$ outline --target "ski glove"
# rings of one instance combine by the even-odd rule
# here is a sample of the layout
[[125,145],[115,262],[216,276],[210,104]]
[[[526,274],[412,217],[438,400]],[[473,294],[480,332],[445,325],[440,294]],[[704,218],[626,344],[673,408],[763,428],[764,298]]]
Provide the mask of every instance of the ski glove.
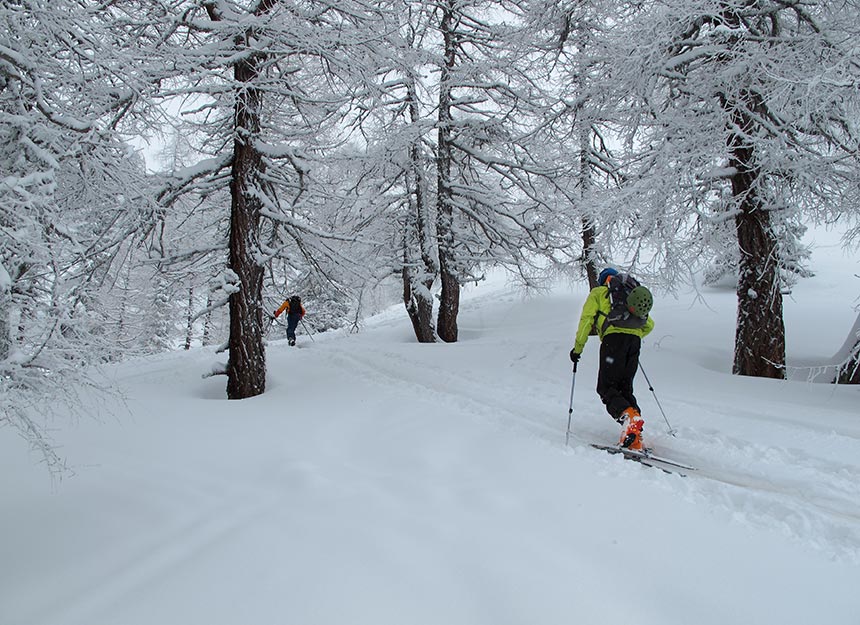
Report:
[[578,363],[579,360],[581,355],[578,353],[573,349],[570,352],[570,359],[573,364]]

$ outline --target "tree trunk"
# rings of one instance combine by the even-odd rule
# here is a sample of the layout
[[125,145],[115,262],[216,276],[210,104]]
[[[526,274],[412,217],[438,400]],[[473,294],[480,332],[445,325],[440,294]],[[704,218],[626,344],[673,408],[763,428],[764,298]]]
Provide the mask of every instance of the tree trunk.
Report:
[[728,140],[729,163],[736,171],[731,178],[732,192],[737,204],[736,229],[740,252],[739,275],[737,288],[738,304],[733,374],[785,379],[785,335],[782,294],[779,288],[777,243],[771,224],[770,214],[762,204],[757,187],[759,172],[755,164],[755,150],[748,137],[754,134],[754,123],[747,111],[755,109],[759,97],[755,93],[743,92],[739,102],[724,101],[723,106],[730,116]]
[[446,342],[456,342],[458,338],[458,322],[460,285],[456,276],[448,270],[443,263],[441,274],[441,283],[440,304],[437,325],[437,331],[441,339]]
[[231,214],[229,244],[229,266],[236,275],[238,290],[229,296],[230,327],[227,395],[231,399],[241,399],[255,396],[264,392],[266,371],[262,323],[262,291],[264,271],[258,260],[261,210],[260,179],[264,169],[263,158],[252,142],[260,133],[262,95],[252,84],[258,75],[259,58],[254,56],[236,63],[234,74],[239,87],[236,95],[234,152],[230,183],[231,199]]
[[433,308],[432,295],[429,290],[419,279],[414,268],[405,262],[402,272],[403,286],[403,298],[406,309],[412,323],[415,335],[419,343],[433,343],[436,339],[433,324]]
[[189,287],[188,292],[188,299],[186,319],[186,334],[184,348],[186,351],[190,349],[193,337],[193,313],[194,291],[193,287]]
[[[580,172],[579,176],[580,194],[580,209],[584,211],[590,195],[591,186],[591,164],[590,160],[591,142],[591,129],[587,125],[580,129]],[[583,248],[582,261],[586,271],[590,289],[596,288],[599,272],[595,263],[595,256],[596,232],[592,220],[586,216],[582,220],[582,233]]]
[[782,296],[778,284],[775,254],[776,242],[770,227],[769,213],[761,209],[751,210],[746,208],[736,218],[738,240],[741,252],[738,286],[738,313],[735,346],[735,358],[733,370],[734,374],[783,379],[785,375],[785,334]]
[[599,272],[596,266],[595,259],[594,248],[596,240],[596,232],[592,222],[589,218],[583,218],[582,225],[583,255],[583,260],[590,289],[596,288],[597,284]]
[[860,339],[854,345],[852,349],[852,356],[839,370],[836,381],[837,384],[852,384],[856,385],[860,384]]
[[[424,272],[419,272],[409,261],[404,243],[403,294],[405,306],[412,322],[416,338],[421,343],[432,343],[436,341],[436,334],[433,322],[433,307],[432,286],[438,273],[438,264],[433,253],[433,238],[430,228],[431,222],[426,201],[425,186],[425,178],[421,159],[420,136],[415,136],[409,149],[410,163],[407,179],[413,216],[408,220],[407,227],[414,226]],[[420,114],[414,82],[409,80],[407,86],[410,120],[417,132]]]
[[860,384],[860,316],[859,314],[849,334],[844,346],[836,357],[842,361],[838,369],[835,381],[838,384]]
[[128,313],[132,278],[132,262],[127,262],[126,267],[124,283],[121,290],[121,296],[118,308],[118,317],[116,325],[114,345],[110,357],[112,361],[117,360],[121,357],[120,353],[119,346],[124,344],[126,332],[126,318]]
[[440,73],[438,123],[437,168],[437,231],[441,288],[437,327],[438,336],[445,342],[456,342],[458,338],[458,319],[460,286],[457,274],[454,252],[455,248],[455,240],[453,226],[453,200],[451,186],[452,152],[454,148],[451,139],[452,114],[451,109],[451,88],[450,75],[456,61],[456,44],[454,30],[454,0],[448,0],[444,5],[440,27],[444,42],[444,57]]
[[12,303],[11,294],[11,280],[4,267],[0,264],[0,361],[7,359],[11,352],[12,340],[11,317],[11,307]]
[[206,346],[210,345],[211,341],[212,315],[212,306],[213,304],[211,291],[207,296],[206,309],[206,313],[204,316],[203,322],[202,345]]
[[[585,268],[589,289],[595,288],[598,284],[599,271],[596,266],[595,259],[596,230],[590,217],[584,216],[582,220],[582,228],[581,233],[583,244],[582,262]],[[591,185],[590,142],[591,134],[589,129],[580,129],[580,210],[585,211]],[[589,332],[590,336],[599,335],[595,324],[593,324]]]

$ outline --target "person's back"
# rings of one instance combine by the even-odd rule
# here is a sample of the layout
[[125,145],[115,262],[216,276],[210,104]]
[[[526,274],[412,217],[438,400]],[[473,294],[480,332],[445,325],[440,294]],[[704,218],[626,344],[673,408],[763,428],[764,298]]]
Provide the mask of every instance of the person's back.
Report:
[[642,449],[641,431],[644,424],[633,390],[633,379],[637,370],[641,341],[655,326],[649,314],[653,300],[649,291],[635,280],[609,267],[600,272],[599,285],[591,290],[584,304],[570,358],[575,365],[578,361],[593,327],[597,329],[597,333],[601,342],[597,387],[597,391],[610,416],[624,427],[619,445],[635,449]]
[[304,314],[304,309],[301,302],[301,298],[297,295],[293,295],[288,301],[288,306],[287,311],[288,315],[299,315],[301,318]]
[[306,312],[301,302],[301,298],[297,295],[294,295],[289,298],[275,311],[274,316],[275,319],[285,312],[287,313],[287,336],[289,345],[294,346],[296,342],[296,329],[300,320],[302,319]]

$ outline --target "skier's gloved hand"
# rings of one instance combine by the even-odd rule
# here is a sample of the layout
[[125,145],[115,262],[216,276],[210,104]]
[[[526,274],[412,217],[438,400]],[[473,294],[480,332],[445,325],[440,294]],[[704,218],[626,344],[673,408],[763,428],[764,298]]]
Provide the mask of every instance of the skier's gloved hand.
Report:
[[579,360],[581,355],[578,353],[573,349],[570,352],[570,359],[573,364],[578,363]]

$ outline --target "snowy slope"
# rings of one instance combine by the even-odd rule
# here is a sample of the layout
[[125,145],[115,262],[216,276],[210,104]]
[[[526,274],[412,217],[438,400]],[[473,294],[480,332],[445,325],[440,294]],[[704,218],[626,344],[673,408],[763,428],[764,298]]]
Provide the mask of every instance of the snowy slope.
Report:
[[706,290],[704,303],[690,295],[658,297],[653,315],[658,325],[643,347],[643,364],[677,437],[672,437],[644,379],[636,378],[649,442],[659,453],[699,467],[687,477],[669,475],[590,448],[589,442],[614,442],[619,432],[595,396],[597,341],[589,341],[575,380],[572,444],[564,445],[572,376],[567,354],[585,291],[561,289],[528,301],[499,285],[472,288],[462,306],[460,344],[416,345],[400,306],[378,317],[357,335],[299,336],[300,350],[277,338],[269,344],[269,389],[264,396],[239,402],[224,400],[224,378],[200,378],[219,357],[204,349],[118,365],[107,373],[127,400],[107,406],[100,419],[55,424],[55,437],[75,473],[54,484],[9,430],[0,431],[0,625],[475,624],[775,624],[860,624],[860,417],[858,389],[808,382],[809,366],[828,363],[853,323],[852,292],[844,283],[857,268],[829,248],[813,257],[820,275],[799,285],[786,305],[792,382],[730,376],[734,318],[734,293]]

